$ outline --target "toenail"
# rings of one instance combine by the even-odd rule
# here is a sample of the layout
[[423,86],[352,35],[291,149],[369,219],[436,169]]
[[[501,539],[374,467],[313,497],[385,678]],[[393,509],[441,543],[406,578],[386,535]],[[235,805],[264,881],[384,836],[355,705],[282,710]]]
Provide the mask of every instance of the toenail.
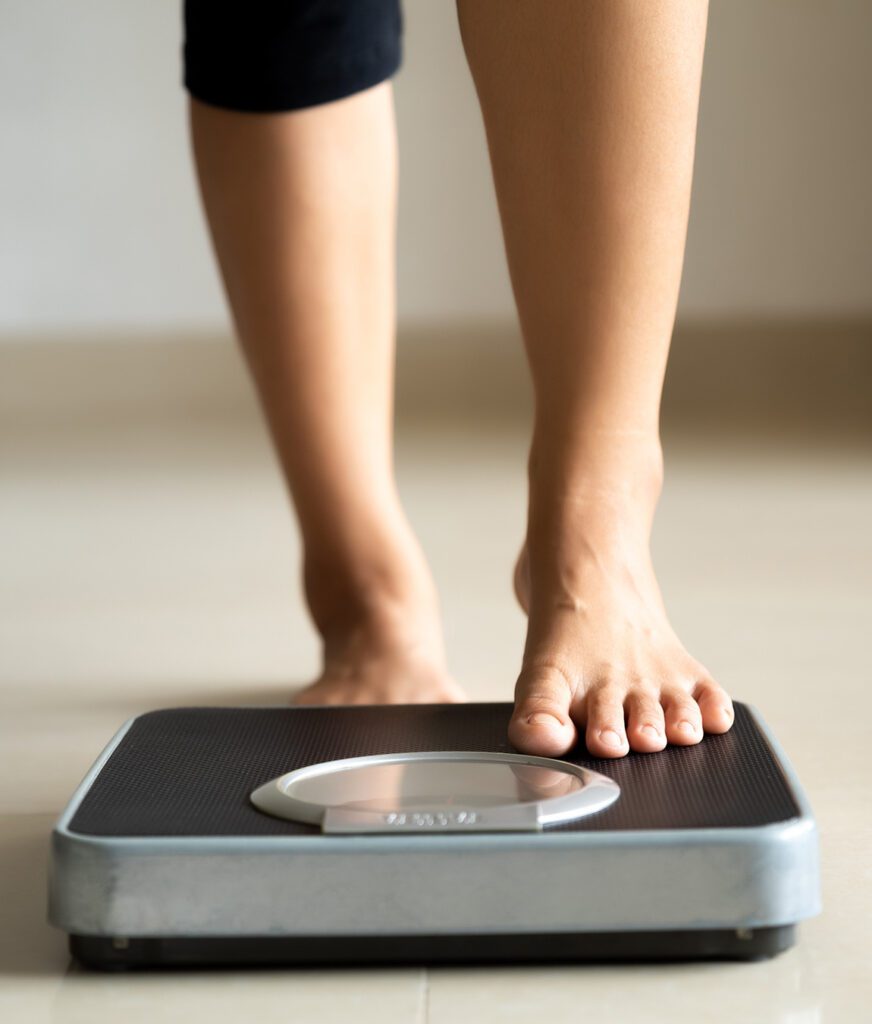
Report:
[[687,721],[678,722],[677,730],[686,735],[695,735],[697,730],[691,722]]
[[600,732],[600,738],[606,745],[615,747],[622,746],[622,740],[619,734],[614,729],[605,729]]
[[542,712],[538,712],[528,716],[527,723],[534,726],[548,726],[552,727],[555,725],[562,727],[562,722],[555,716],[551,714]]
[[651,724],[647,724],[643,726],[641,731],[649,736],[656,738],[660,738],[661,734],[660,730],[655,726]]

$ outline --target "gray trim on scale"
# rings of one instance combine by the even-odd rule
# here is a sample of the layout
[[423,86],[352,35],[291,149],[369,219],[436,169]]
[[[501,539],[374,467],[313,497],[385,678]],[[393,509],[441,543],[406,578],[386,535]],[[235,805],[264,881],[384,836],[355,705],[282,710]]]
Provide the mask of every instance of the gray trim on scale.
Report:
[[810,807],[791,763],[755,708],[746,705],[779,765],[801,814],[769,825],[740,828],[592,832],[188,837],[102,837],[72,832],[68,825],[92,784],[136,718],[123,724],[85,777],[53,829],[49,882],[49,922],[72,934],[99,936],[224,936],[437,935],[763,928],[793,924],[820,912],[817,828]]

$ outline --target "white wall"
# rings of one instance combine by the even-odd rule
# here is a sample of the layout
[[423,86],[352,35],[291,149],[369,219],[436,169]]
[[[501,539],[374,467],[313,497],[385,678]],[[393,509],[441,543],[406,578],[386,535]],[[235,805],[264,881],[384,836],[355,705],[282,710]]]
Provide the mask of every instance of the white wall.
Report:
[[[175,0],[75,0],[0,0],[0,332],[100,326],[183,328],[219,324],[225,315],[196,197],[188,153],[180,75],[180,13]],[[712,0],[691,226],[681,311],[694,316],[863,314],[872,312],[872,2],[859,0]],[[511,301],[477,104],[461,49],[453,0],[406,0],[406,62],[395,83],[401,140],[400,315],[432,320],[511,314]]]

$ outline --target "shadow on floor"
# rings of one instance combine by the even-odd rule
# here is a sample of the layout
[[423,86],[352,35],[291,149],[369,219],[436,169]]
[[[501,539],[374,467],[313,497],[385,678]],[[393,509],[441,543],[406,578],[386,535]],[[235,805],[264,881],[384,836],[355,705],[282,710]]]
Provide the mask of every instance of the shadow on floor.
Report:
[[0,876],[4,884],[4,926],[0,931],[0,962],[3,974],[26,975],[59,975],[70,965],[65,936],[47,923],[47,868],[51,830],[58,815],[41,813],[37,814],[8,814],[0,816]]

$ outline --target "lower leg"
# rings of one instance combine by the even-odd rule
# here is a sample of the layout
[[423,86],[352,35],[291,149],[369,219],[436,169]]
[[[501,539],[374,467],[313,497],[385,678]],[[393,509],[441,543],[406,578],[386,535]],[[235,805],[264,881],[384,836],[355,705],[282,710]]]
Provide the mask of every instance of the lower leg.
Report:
[[516,571],[517,591],[530,619],[511,732],[514,744],[533,753],[565,752],[581,727],[592,752],[605,756],[699,741],[704,730],[722,732],[732,723],[731,701],[703,667],[685,651],[668,622],[649,556],[649,537],[662,474],[658,428],[660,395],[678,294],[688,211],[706,14],[704,1],[650,5],[630,0],[555,0],[543,5],[514,0],[458,0],[461,32],[483,112],[511,276],[533,378],[537,409],[529,465],[530,497],[527,541]]
[[390,83],[384,83],[347,99],[285,114],[241,114],[191,101],[192,139],[203,200],[233,316],[294,501],[303,539],[305,589],[310,611],[324,641],[324,671],[301,699],[322,702],[374,702],[454,699],[460,694],[446,672],[435,588],[425,561],[401,508],[392,468],[392,397],[396,148]]

